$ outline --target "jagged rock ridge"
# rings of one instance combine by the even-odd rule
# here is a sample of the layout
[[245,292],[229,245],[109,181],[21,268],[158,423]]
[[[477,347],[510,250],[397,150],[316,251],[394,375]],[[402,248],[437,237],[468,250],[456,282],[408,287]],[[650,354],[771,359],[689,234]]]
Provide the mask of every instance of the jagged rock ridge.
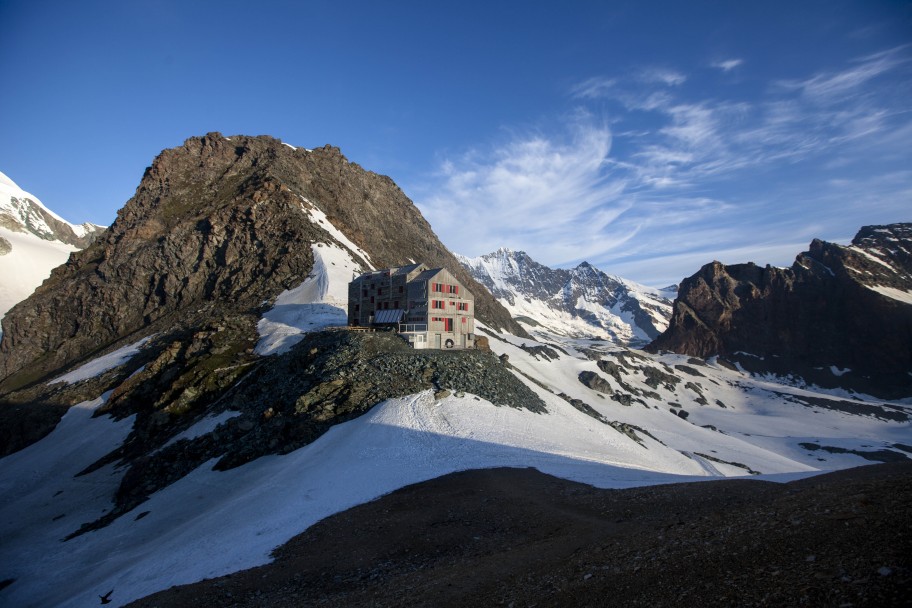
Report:
[[132,339],[176,326],[194,327],[209,319],[231,313],[255,315],[265,301],[302,282],[312,268],[311,242],[338,242],[310,219],[305,208],[315,204],[335,227],[367,253],[376,267],[401,265],[420,260],[432,266],[449,266],[477,295],[477,317],[490,325],[522,332],[502,307],[472,280],[436,237],[416,207],[389,178],[372,173],[348,161],[337,148],[328,146],[315,150],[296,149],[270,137],[228,137],[213,133],[188,140],[180,147],[164,151],[147,170],[135,194],[119,213],[115,222],[101,238],[54,272],[29,300],[13,308],[3,320],[4,335],[0,347],[0,379],[7,378],[5,387],[23,386],[127,338]]
[[524,252],[502,249],[477,258],[457,256],[465,267],[519,320],[525,323],[533,330],[541,328],[548,332],[576,337],[599,337],[619,343],[640,346],[657,337],[666,326],[671,313],[671,291],[651,289],[608,274],[585,262],[572,269],[552,269],[537,262]]
[[849,247],[814,239],[808,251],[799,254],[791,268],[760,267],[752,263],[727,266],[715,261],[682,282],[668,329],[647,347],[652,351],[666,350],[702,357],[718,355],[737,360],[749,369],[783,374],[793,372],[819,384],[851,386],[881,395],[909,395],[912,379],[912,223],[862,227]]

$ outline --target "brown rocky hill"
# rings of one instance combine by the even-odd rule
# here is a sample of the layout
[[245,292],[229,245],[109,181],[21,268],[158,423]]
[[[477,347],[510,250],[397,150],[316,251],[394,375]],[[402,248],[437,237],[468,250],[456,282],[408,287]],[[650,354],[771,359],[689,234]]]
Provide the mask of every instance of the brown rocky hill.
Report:
[[862,227],[849,247],[814,239],[809,250],[800,254],[790,268],[761,267],[751,263],[727,266],[715,261],[681,283],[669,328],[646,348],[653,352],[665,350],[702,357],[718,355],[756,371],[798,375],[821,386],[843,386],[882,396],[909,396],[912,387],[912,223]]
[[313,265],[310,243],[335,241],[324,229],[311,222],[301,206],[316,205],[341,232],[368,254],[377,267],[403,265],[413,260],[450,268],[476,295],[478,318],[492,326],[522,333],[506,311],[468,274],[434,234],[424,217],[392,180],[349,162],[337,148],[295,149],[271,137],[225,137],[218,133],[188,139],[182,146],[162,152],[146,171],[136,192],[119,213],[112,227],[90,247],[74,256],[28,299],[11,309],[4,319],[0,356],[0,393],[28,385],[120,342],[181,325],[189,329],[226,315],[255,315],[269,299],[305,280]]

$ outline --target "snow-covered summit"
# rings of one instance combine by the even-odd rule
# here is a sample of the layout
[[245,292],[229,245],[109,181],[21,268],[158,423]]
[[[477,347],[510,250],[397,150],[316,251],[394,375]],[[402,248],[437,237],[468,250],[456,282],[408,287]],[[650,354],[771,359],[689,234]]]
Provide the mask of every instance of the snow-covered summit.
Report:
[[46,241],[58,241],[81,248],[93,240],[94,235],[104,230],[104,227],[90,223],[72,224],[45,206],[38,198],[22,189],[8,176],[0,171],[0,226],[16,232],[30,233]]
[[597,337],[624,344],[640,345],[648,342],[666,328],[671,311],[673,292],[650,288],[622,278],[607,274],[585,261],[572,269],[552,269],[533,260],[526,252],[501,248],[496,251],[476,258],[457,256],[461,263],[519,320],[530,330],[574,337]]
[[52,269],[66,261],[70,253],[88,245],[105,228],[91,223],[73,224],[68,222],[42,204],[38,198],[19,187],[11,178],[0,171],[0,318],[14,305],[27,297],[50,275]]

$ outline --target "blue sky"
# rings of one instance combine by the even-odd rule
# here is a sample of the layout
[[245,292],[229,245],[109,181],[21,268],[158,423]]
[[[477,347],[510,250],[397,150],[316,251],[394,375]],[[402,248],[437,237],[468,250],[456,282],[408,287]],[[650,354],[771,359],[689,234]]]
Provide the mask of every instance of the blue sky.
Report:
[[268,134],[298,146],[338,145],[351,161],[392,177],[419,206],[447,246],[465,255],[479,255],[503,246],[524,250],[544,264],[568,267],[586,259],[606,271],[652,285],[675,283],[711,260],[789,265],[814,237],[846,243],[862,225],[912,220],[912,3],[906,2],[357,2],[178,2],[174,1],[74,2],[0,0],[0,71],[4,84],[0,107],[0,170],[70,221],[112,222],[158,151],[207,132]]

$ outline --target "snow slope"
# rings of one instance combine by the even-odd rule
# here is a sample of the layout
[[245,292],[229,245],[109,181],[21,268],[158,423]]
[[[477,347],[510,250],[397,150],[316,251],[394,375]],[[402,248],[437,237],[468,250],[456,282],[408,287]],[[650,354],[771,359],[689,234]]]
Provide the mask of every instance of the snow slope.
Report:
[[314,264],[310,275],[298,287],[285,291],[277,297],[271,310],[266,313],[258,323],[259,340],[254,352],[260,355],[280,354],[288,350],[303,338],[304,333],[332,326],[347,326],[348,283],[366,268],[373,269],[370,257],[331,223],[325,214],[308,199],[301,197],[304,203],[301,208],[311,221],[325,231],[329,237],[326,242],[312,245]]
[[348,282],[361,271],[361,266],[353,260],[347,251],[333,244],[317,243],[312,246],[314,263],[312,272],[302,284],[293,289],[285,291],[276,298],[273,308],[264,314],[257,327],[261,337],[254,351],[261,356],[285,352],[301,340],[306,332],[319,330],[331,326],[347,326]]
[[30,233],[12,231],[0,226],[0,238],[4,239],[12,245],[10,252],[0,256],[0,319],[12,307],[29,296],[43,281],[49,277],[52,269],[66,262],[71,252],[78,251],[77,247],[57,241],[44,240]]
[[118,367],[126,362],[140,351],[143,345],[152,338],[149,336],[129,345],[120,348],[90,361],[76,369],[50,381],[49,384],[65,382],[71,384],[95,377],[111,369]]

